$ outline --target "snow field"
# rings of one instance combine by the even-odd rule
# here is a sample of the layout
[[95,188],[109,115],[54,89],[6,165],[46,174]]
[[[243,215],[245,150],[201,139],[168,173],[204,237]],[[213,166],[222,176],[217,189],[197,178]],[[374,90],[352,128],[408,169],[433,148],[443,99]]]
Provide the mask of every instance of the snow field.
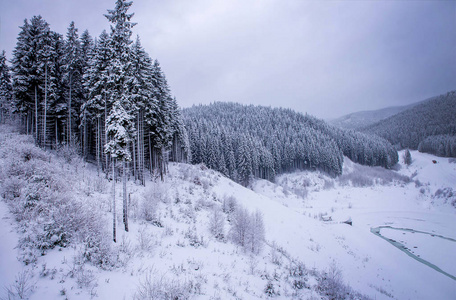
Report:
[[[278,176],[275,183],[262,180],[253,181],[250,188],[246,188],[201,165],[171,164],[164,183],[147,181],[145,188],[129,181],[128,189],[130,196],[130,231],[126,233],[122,225],[121,182],[117,183],[117,245],[109,242],[110,248],[106,251],[116,263],[99,268],[84,259],[85,243],[74,242],[67,248],[54,247],[25,267],[14,258],[22,254],[14,247],[22,237],[13,231],[13,215],[9,216],[4,201],[0,206],[0,211],[5,218],[1,219],[0,235],[10,242],[1,246],[0,286],[15,287],[14,278],[24,270],[30,275],[28,281],[33,288],[29,299],[86,299],[90,298],[111,299],[165,299],[172,297],[204,299],[264,299],[270,295],[280,299],[306,299],[331,297],[321,281],[323,277],[333,278],[338,282],[347,283],[356,290],[374,299],[451,299],[456,293],[455,281],[418,262],[370,232],[370,228],[384,225],[430,232],[454,239],[455,213],[450,194],[436,191],[450,188],[456,165],[442,159],[438,164],[432,164],[432,157],[412,151],[413,165],[393,171],[363,167],[346,160],[343,175],[337,179],[318,172],[302,172]],[[111,203],[111,184],[90,165],[78,160],[66,161],[51,155],[49,160],[56,170],[63,170],[71,176],[71,188],[68,192],[90,210],[99,212],[105,238],[110,241],[112,224]],[[254,254],[232,242],[229,236],[231,214],[223,213],[223,237],[216,238],[210,231],[210,219],[215,208],[223,210],[232,199],[251,212],[260,211],[264,221],[266,241],[258,254]],[[445,265],[448,272],[454,272],[454,243],[437,241],[439,254],[429,246],[429,239],[409,234],[404,243],[417,246],[416,250],[434,264]],[[353,226],[341,223],[351,218]],[[331,217],[332,221],[322,221],[322,216]]]

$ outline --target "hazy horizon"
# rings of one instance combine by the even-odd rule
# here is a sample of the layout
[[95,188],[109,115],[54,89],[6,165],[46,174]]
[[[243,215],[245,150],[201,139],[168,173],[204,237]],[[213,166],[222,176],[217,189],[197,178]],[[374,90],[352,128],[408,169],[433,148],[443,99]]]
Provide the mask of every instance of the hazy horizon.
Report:
[[[134,28],[134,37],[138,34],[147,52],[160,61],[173,93],[182,107],[221,101],[289,108],[321,118],[332,119],[349,113],[410,104],[456,89],[456,1],[210,1],[159,1],[134,1],[130,11],[134,13],[133,21],[138,23]],[[39,14],[50,24],[51,29],[65,36],[69,23],[74,20],[80,36],[86,28],[95,39],[103,29],[109,30],[109,23],[103,15],[116,4],[114,0],[90,1],[24,0],[12,1],[2,0],[0,16],[0,50],[5,49],[10,60],[23,21]]]

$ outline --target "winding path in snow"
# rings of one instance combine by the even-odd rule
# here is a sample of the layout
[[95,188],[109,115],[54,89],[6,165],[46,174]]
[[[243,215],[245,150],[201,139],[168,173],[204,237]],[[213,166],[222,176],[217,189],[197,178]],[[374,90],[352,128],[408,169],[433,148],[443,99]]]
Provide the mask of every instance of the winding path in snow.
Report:
[[425,234],[437,237],[454,242],[456,242],[456,240],[454,239],[431,233],[405,228],[396,228],[389,226],[378,226],[380,227],[371,228],[370,231],[377,236],[385,240],[414,259],[430,267],[436,271],[456,281],[456,277],[444,271],[435,265],[419,257],[414,254],[405,246],[401,243],[392,239],[383,236],[380,232],[382,228],[386,228],[395,230],[411,232],[412,233],[418,233]]

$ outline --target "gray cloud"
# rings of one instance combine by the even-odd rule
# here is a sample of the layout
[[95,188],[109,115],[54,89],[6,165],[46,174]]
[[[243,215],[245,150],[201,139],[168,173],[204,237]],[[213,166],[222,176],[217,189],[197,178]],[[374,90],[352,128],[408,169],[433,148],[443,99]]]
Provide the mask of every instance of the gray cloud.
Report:
[[[336,117],[349,112],[411,103],[456,88],[456,1],[299,1],[295,0],[207,1],[175,1],[157,0],[153,1],[134,1],[132,9],[135,14],[135,33],[139,34],[147,51],[162,64],[173,92],[182,106],[217,101],[228,101],[288,107],[324,118]],[[54,30],[64,34],[69,23],[74,19],[81,32],[87,27],[93,36],[110,27],[102,14],[114,6],[114,1],[60,1],[2,0],[0,44],[10,53],[24,19],[40,14],[49,22]]]

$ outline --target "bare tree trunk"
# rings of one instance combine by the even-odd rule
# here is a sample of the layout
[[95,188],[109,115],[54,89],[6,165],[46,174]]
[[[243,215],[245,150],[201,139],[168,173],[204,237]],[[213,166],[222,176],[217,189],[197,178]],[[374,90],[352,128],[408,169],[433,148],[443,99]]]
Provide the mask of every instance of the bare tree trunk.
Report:
[[144,162],[145,158],[144,147],[144,111],[141,111],[140,125],[141,127],[140,128],[141,136],[140,134],[141,148],[141,155],[140,153],[141,161],[140,169],[141,179],[141,184],[144,185],[145,185],[144,176]]
[[29,119],[30,119],[29,117],[30,113],[28,109],[26,117],[26,127],[27,135],[31,134],[29,132]]
[[97,116],[97,120],[96,139],[96,150],[97,168],[97,172],[99,176],[100,170],[100,161],[101,143],[100,130],[100,116]]
[[46,147],[46,133],[47,111],[47,63],[45,66],[45,89],[44,114],[43,134],[43,145],[45,149]]
[[36,141],[34,142],[38,143],[38,106],[37,91],[37,87],[35,84],[35,90],[34,88],[35,94],[35,137]]
[[113,189],[113,241],[116,242],[116,209],[115,192],[115,187],[116,183],[115,176],[115,159],[112,164],[112,171]]
[[68,142],[70,146],[72,146],[71,127],[71,111],[72,93],[72,75],[70,71],[70,84],[69,89],[70,87],[69,94],[68,112]]
[[57,118],[55,118],[55,148],[57,148],[58,144],[58,127]]
[[[108,139],[107,134],[107,105],[106,100],[105,98],[104,113],[104,120],[105,124],[104,129],[105,130],[104,135],[104,143],[107,143]],[[108,173],[108,156],[105,152],[105,159],[106,167],[105,165],[106,171],[106,177]],[[104,154],[104,151],[103,152]]]
[[150,131],[148,136],[149,142],[149,150],[150,158],[149,156],[150,160],[150,171],[151,175],[153,174],[153,170],[152,155],[152,146],[151,144]]
[[82,136],[83,144],[83,150],[84,160],[87,160],[88,155],[89,151],[88,139],[87,124],[86,114],[86,110],[84,110],[83,113],[83,129],[82,133],[83,137]]
[[133,159],[133,175],[135,183],[138,178],[137,169],[136,170],[137,164],[136,151],[137,145],[137,141],[134,141],[134,139],[132,145],[133,149],[132,153]]
[[124,158],[122,164],[123,171],[122,175],[123,187],[123,220],[125,227],[125,231],[128,232],[128,214],[127,195],[126,176],[126,163]]
[[141,110],[139,110],[137,117],[137,154],[138,166],[137,179],[140,180],[141,180],[141,166],[140,162],[141,160],[141,149],[140,151],[141,146],[141,142],[140,138],[141,134],[140,116]]

